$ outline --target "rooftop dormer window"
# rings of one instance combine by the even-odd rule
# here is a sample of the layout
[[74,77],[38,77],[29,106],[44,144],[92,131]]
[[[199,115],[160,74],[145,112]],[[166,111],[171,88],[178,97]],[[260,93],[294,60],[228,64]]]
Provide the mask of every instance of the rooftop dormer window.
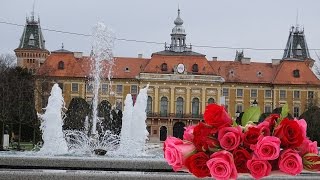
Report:
[[294,70],[293,71],[293,75],[295,78],[299,78],[300,77],[300,73],[298,69]]
[[165,64],[164,62],[161,66],[161,71],[167,71],[168,69],[166,62]]
[[59,69],[63,70],[64,68],[64,62],[62,61],[61,60],[58,64],[58,69]]
[[257,77],[262,77],[262,72],[260,71],[257,72]]
[[125,67],[125,72],[130,72],[129,67]]
[[198,68],[198,64],[193,64],[192,69],[193,72],[198,72],[199,71]]
[[235,73],[233,69],[232,68],[229,72],[230,75],[233,76],[235,75]]

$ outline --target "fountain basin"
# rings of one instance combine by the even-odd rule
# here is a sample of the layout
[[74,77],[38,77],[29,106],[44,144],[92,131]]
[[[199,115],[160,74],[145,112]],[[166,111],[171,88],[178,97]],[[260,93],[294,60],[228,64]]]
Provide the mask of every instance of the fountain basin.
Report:
[[[137,157],[128,158],[118,157],[98,156],[90,157],[58,156],[48,157],[38,156],[0,155],[0,179],[21,179],[44,180],[48,179],[53,180],[57,179],[72,180],[80,180],[89,179],[93,180],[104,179],[115,179],[119,180],[126,179],[146,179],[187,180],[195,180],[197,178],[191,174],[182,172],[173,172],[171,167],[167,164],[163,158]],[[264,178],[272,180],[277,179],[320,179],[320,173],[304,172],[297,176],[290,176],[284,175],[278,172]],[[238,179],[252,179],[252,177],[248,174],[240,174]],[[208,177],[203,179],[213,179]]]
[[171,172],[172,168],[166,163],[164,159],[160,158],[134,157],[127,158],[123,157],[110,157],[106,156],[92,157],[61,156],[44,157],[44,156],[7,156],[0,156],[0,167],[10,169],[53,169],[76,170],[92,170],[115,171],[135,171],[158,172]]

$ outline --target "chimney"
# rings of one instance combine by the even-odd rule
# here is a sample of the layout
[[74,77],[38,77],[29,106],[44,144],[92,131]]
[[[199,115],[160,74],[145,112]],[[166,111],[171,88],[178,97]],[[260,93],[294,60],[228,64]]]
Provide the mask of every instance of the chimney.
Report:
[[82,58],[83,57],[83,53],[81,52],[74,52],[74,57],[77,58]]
[[250,64],[250,62],[251,58],[245,57],[244,56],[241,60],[241,63],[244,64]]
[[209,61],[217,61],[217,57],[211,57],[213,58],[208,60]]
[[142,58],[143,56],[143,54],[138,54],[138,58]]
[[272,59],[272,65],[279,65],[281,60],[282,59]]

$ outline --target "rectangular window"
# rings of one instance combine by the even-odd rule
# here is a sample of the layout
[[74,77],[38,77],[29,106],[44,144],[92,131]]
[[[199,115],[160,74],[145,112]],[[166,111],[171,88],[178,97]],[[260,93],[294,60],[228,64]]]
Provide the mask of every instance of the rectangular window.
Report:
[[280,99],[285,99],[286,97],[286,90],[280,90]]
[[237,89],[236,91],[237,97],[242,97],[243,95],[243,89]]
[[229,89],[227,88],[223,88],[223,90],[222,95],[226,97],[230,96],[229,95]]
[[122,93],[123,87],[122,85],[117,85],[116,88],[116,92],[118,93]]
[[86,90],[87,92],[91,92],[92,94],[93,90],[93,85],[91,83],[87,83],[89,84],[86,84]]
[[131,94],[137,94],[138,93],[138,89],[137,85],[131,85]]
[[299,117],[300,111],[299,113],[300,109],[299,107],[294,107],[293,112],[294,110],[293,115],[295,117]]
[[272,96],[272,91],[270,90],[265,90],[265,98],[271,98]]
[[308,99],[313,99],[314,97],[314,91],[308,91]]
[[72,83],[72,92],[78,92],[79,90],[79,88],[78,83]]
[[102,84],[101,89],[102,93],[106,94],[108,91],[108,84]]
[[272,108],[271,105],[265,105],[264,112],[267,113],[271,113],[272,112]]
[[300,97],[300,91],[294,91],[294,99],[299,99]]
[[257,89],[251,89],[251,98],[257,98]]
[[118,110],[122,110],[122,100],[121,99],[117,99],[116,102],[116,109]]
[[236,107],[236,111],[241,112],[239,113],[243,112],[243,105],[241,104],[237,104]]

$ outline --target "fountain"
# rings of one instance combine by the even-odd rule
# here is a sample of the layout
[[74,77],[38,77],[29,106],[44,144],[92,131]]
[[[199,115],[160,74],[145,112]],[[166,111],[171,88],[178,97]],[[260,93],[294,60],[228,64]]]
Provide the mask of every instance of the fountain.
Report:
[[145,155],[145,143],[148,138],[148,132],[146,129],[146,111],[145,111],[147,104],[147,92],[149,85],[147,87],[141,90],[137,98],[135,105],[133,106],[132,96],[129,93],[126,97],[122,123],[121,137],[119,150],[115,154],[128,155],[128,149],[130,149],[130,156],[138,156]]
[[52,88],[51,95],[48,100],[48,104],[46,108],[45,109],[45,114],[41,115],[40,117],[42,120],[40,130],[41,128],[42,133],[43,145],[39,152],[39,154],[48,155],[52,155],[67,154],[68,152],[68,148],[62,129],[63,121],[62,116],[62,112],[63,114],[62,108],[64,108],[64,101],[62,95],[62,91],[59,87],[58,84],[54,84]]

